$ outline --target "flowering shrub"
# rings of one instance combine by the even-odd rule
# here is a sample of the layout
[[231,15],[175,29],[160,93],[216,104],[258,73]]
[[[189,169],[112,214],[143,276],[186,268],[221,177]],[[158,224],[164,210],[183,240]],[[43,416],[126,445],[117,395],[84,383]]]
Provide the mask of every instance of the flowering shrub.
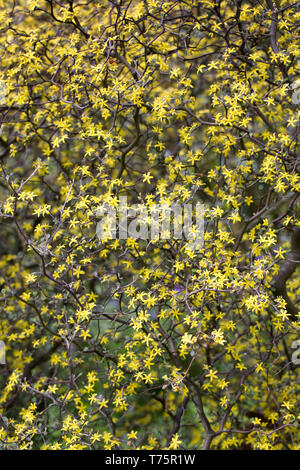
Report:
[[[0,363],[0,449],[299,449],[299,371],[292,344],[297,344],[300,329],[299,304],[300,221],[299,216],[299,104],[298,95],[300,46],[296,35],[300,17],[299,3],[286,1],[104,0],[1,0],[0,199],[0,340],[5,346],[5,360]],[[153,239],[98,237],[99,207],[105,203],[115,208],[123,195],[130,204],[140,204],[148,210],[155,204],[204,204],[204,241],[201,247],[191,246],[187,237],[175,238],[169,232]]]

